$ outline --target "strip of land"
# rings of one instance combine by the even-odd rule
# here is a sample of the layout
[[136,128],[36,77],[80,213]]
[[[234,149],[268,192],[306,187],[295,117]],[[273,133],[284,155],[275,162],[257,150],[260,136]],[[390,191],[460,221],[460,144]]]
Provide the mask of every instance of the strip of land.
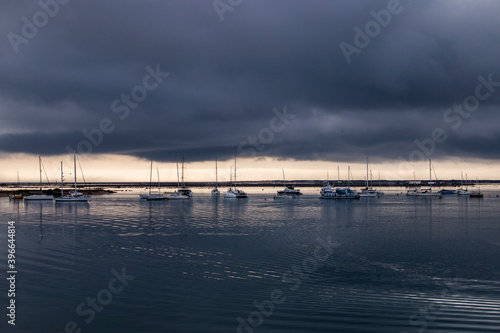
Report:
[[[413,187],[417,186],[450,187],[462,187],[478,185],[496,184],[500,184],[500,180],[483,180],[463,182],[459,180],[442,180],[432,181],[431,185],[428,181],[388,180],[372,180],[369,185],[375,187]],[[95,195],[115,193],[115,189],[126,188],[145,188],[150,186],[149,182],[95,182],[91,183],[78,183],[78,191],[84,194]],[[40,193],[39,183],[4,183],[0,185],[0,197],[20,193],[18,194],[27,195]],[[236,183],[240,187],[284,187],[284,180],[269,180],[267,181],[243,181]],[[286,186],[292,184],[298,187],[322,187],[326,180],[291,180],[285,182]],[[329,183],[333,186],[344,187],[348,186],[353,187],[362,187],[366,186],[366,180],[330,180]],[[59,196],[61,191],[59,184],[49,184],[42,192],[45,194]],[[216,182],[186,182],[185,187],[214,187]],[[163,182],[159,184],[163,188],[177,188],[178,182]],[[235,186],[231,182],[218,182],[218,187],[226,187]],[[71,191],[73,187],[65,187],[64,191]],[[154,183],[153,187],[158,187],[158,183]]]

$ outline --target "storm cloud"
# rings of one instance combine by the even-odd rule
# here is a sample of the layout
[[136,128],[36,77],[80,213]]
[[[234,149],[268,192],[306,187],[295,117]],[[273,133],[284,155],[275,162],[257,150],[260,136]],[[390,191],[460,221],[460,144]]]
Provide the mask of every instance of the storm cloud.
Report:
[[[425,152],[436,128],[441,129],[446,139],[435,144],[430,157],[500,158],[498,104],[500,100],[500,4],[496,1],[305,1],[291,0],[261,1],[221,2],[233,9],[218,13],[213,1],[66,1],[44,0],[38,1],[9,1],[0,3],[1,22],[0,113],[0,150],[6,153],[61,154],[85,140],[92,141],[84,132],[93,134],[96,143],[82,152],[123,154],[162,161],[175,161],[183,150],[191,161],[225,158],[253,149],[257,156],[269,156],[281,159],[311,160],[360,161],[369,155],[374,160],[398,160],[402,155],[406,160],[415,149]],[[284,109],[295,118],[264,138],[263,130],[269,127],[275,111]],[[374,30],[366,30],[391,6],[399,10]],[[160,82],[151,77],[146,81],[152,89],[144,88],[145,75],[151,75],[147,68],[167,73]],[[358,49],[347,58],[341,47],[342,42]],[[26,22],[33,24],[38,32],[28,39],[23,32],[30,32]],[[459,112],[455,105],[468,103],[471,110]],[[260,138],[260,146],[251,146],[249,137]],[[480,91],[485,98],[476,98],[478,84],[483,86]]]

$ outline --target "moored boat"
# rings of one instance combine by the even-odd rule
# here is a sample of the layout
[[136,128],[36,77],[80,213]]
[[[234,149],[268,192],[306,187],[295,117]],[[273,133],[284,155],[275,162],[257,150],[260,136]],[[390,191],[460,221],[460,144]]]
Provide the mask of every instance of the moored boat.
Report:
[[407,196],[416,196],[433,197],[437,196],[437,197],[441,196],[441,193],[437,192],[433,192],[431,187],[432,183],[432,166],[430,158],[429,161],[429,170],[430,174],[429,181],[429,188],[427,189],[416,189],[407,191]]
[[437,192],[441,194],[442,195],[451,195],[458,194],[458,191],[456,190],[451,190],[443,189]]
[[366,187],[360,190],[362,192],[357,194],[361,197],[376,197],[380,195],[383,195],[384,193],[370,187],[369,186],[369,168],[368,157],[366,160],[367,169],[366,180]]
[[277,195],[274,196],[274,199],[285,198],[295,198],[303,194],[301,192],[299,189],[295,189],[295,185],[286,185],[285,180],[284,168],[283,170],[282,168],[283,176],[283,184],[285,188],[286,189],[277,191]]
[[[465,184],[466,182],[466,187],[465,189],[462,187],[458,189],[457,192],[458,195],[470,195],[471,193],[472,192],[468,191],[467,180],[467,173],[466,175],[466,179]],[[463,187],[463,173],[462,175],[462,185]]]
[[218,189],[218,176],[217,159],[215,160],[216,168],[216,181],[214,189],[212,189],[211,194],[212,197],[219,197],[220,195],[220,191]]
[[52,200],[54,199],[53,195],[45,195],[43,194],[42,183],[42,169],[41,156],[39,156],[39,165],[40,185],[40,194],[29,195],[29,196],[24,197],[24,200],[29,201],[34,200],[32,201],[37,201],[44,200],[42,201],[48,200]]
[[225,192],[223,198],[227,198],[231,199],[234,198],[239,199],[248,198],[248,197],[247,193],[242,190],[237,189],[236,184],[236,157],[235,155],[235,159],[234,178],[234,189],[233,189],[230,187],[226,193]]
[[[9,199],[12,200],[22,200],[24,196],[20,193],[14,193],[10,195],[9,194]],[[20,185],[19,178],[19,171],[17,171],[17,178],[18,192],[19,190]]]
[[55,202],[87,202],[91,199],[90,196],[86,196],[82,194],[83,193],[77,191],[77,187],[76,164],[76,153],[74,150],[74,191],[69,193],[68,195],[64,195],[64,191],[63,189],[64,185],[63,168],[62,160],[61,163],[61,197],[54,198]]
[[339,187],[335,189],[332,189],[331,185],[327,182],[325,182],[325,183],[321,191],[320,190],[321,195],[320,199],[358,199],[360,198],[359,194],[355,193],[352,189],[348,188],[341,188]]
[[159,171],[157,167],[158,188],[158,193],[152,193],[152,170],[153,162],[151,159],[150,174],[150,180],[149,193],[147,194],[140,194],[140,199],[153,200],[167,200],[167,196],[166,198],[161,192],[161,186],[160,182]]
[[182,170],[181,168],[182,176],[182,180],[179,186],[179,174],[178,164],[177,162],[177,167],[178,187],[177,192],[169,196],[168,195],[168,200],[189,200],[193,195],[193,193],[189,188],[185,187],[184,180],[184,156],[183,154],[182,161]]
[[460,195],[469,195],[472,193],[466,189],[461,188],[457,190],[457,194]]

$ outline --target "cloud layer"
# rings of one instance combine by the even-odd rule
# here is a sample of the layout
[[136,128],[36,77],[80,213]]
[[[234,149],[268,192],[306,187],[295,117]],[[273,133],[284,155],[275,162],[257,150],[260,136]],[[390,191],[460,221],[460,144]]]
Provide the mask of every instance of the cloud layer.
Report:
[[[231,157],[238,148],[241,155],[253,147],[258,156],[303,160],[361,161],[368,155],[374,160],[397,160],[400,155],[408,160],[415,149],[425,152],[416,142],[428,142],[436,128],[441,128],[446,136],[426,158],[468,157],[498,159],[500,154],[497,104],[500,100],[500,4],[496,1],[379,1],[363,2],[341,1],[244,1],[223,13],[223,22],[211,1],[84,1],[70,1],[65,4],[41,0],[53,13],[32,38],[23,36],[23,25],[43,19],[40,3],[28,1],[8,1],[0,4],[1,33],[0,100],[0,151],[59,155],[87,139],[93,153],[115,153],[166,161],[177,160],[183,150],[190,161]],[[481,77],[490,82],[491,93],[472,111],[454,111],[454,104],[463,104],[469,96],[475,96]],[[142,89],[148,67],[170,73],[153,90]],[[356,47],[357,27],[371,40],[351,56],[349,64],[340,47],[342,42]],[[277,108],[295,116],[283,129],[267,131]],[[366,31],[367,24],[387,11],[390,6],[397,6],[399,12],[377,30]],[[95,134],[104,118],[108,132]],[[25,39],[23,43],[13,43],[10,32]],[[117,105],[126,106],[128,111],[115,112]],[[249,136],[256,138],[258,146],[250,145]],[[94,134],[95,145],[83,132]]]

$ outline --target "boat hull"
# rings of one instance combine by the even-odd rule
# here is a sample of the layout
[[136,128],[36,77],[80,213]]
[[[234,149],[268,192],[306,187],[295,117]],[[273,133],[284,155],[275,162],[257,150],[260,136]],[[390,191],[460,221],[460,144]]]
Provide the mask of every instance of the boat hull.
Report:
[[429,197],[438,197],[442,195],[438,192],[432,192],[429,190],[422,190],[420,191],[408,191],[406,195],[409,196]]
[[298,195],[286,194],[278,194],[273,197],[273,199],[295,199],[299,197]]
[[62,197],[58,198],[54,198],[55,202],[86,202],[90,201],[91,198],[89,197],[70,197],[68,198]]
[[30,201],[36,201],[53,200],[54,198],[53,196],[49,195],[31,195],[23,198],[25,199],[23,200]]
[[159,197],[149,197],[145,199],[148,201],[160,201],[169,200],[169,198],[167,197],[161,196],[157,196]]
[[457,191],[455,190],[442,190],[437,193],[439,193],[443,195],[452,195],[457,194]]
[[169,200],[189,200],[190,198],[189,196],[185,195],[174,194],[169,196],[166,198]]
[[361,197],[376,197],[379,195],[376,193],[359,193],[358,195]]
[[141,197],[139,198],[149,200],[155,200],[165,198],[167,198],[160,194],[143,194],[139,196]]
[[360,197],[359,195],[355,195],[345,196],[340,195],[338,196],[324,196],[320,197],[320,199],[333,200],[347,200],[356,199],[360,199]]

